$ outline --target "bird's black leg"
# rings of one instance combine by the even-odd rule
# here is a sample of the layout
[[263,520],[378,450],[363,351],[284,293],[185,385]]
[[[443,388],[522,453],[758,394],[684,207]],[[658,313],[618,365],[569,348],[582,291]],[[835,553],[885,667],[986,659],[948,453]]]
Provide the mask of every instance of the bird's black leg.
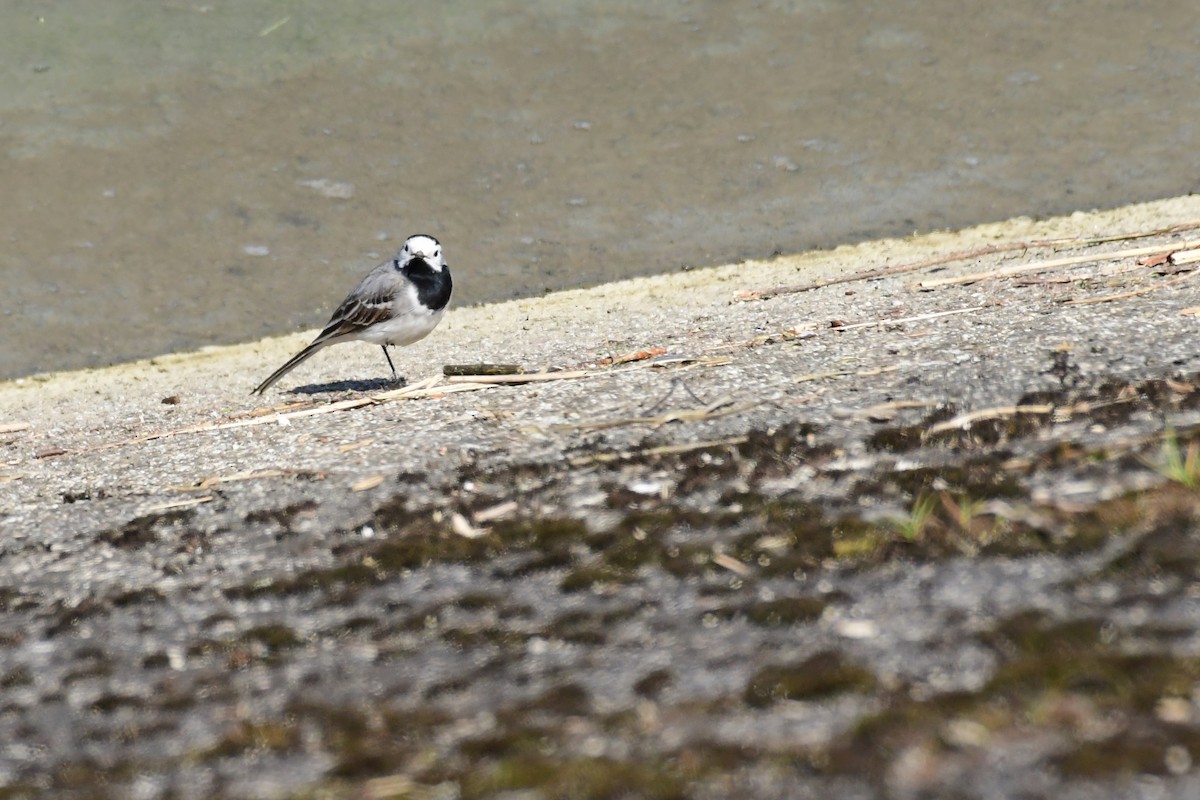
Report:
[[386,345],[381,345],[386,358],[391,369],[393,380],[394,382],[398,381],[398,377],[391,359]]

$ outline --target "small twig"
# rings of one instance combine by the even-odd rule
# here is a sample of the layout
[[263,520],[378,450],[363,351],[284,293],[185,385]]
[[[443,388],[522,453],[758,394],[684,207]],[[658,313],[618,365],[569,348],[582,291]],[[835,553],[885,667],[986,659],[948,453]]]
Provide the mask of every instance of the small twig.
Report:
[[803,374],[798,376],[793,379],[793,383],[799,383],[819,380],[823,380],[829,378],[849,376],[862,377],[869,377],[899,370],[899,367],[895,365],[863,370],[856,370],[833,371]]
[[932,407],[938,405],[938,401],[896,401],[881,403],[855,411],[855,416],[876,421],[885,421],[895,417],[895,412],[902,410]]
[[89,446],[73,450],[56,448],[38,453],[35,457],[39,458],[71,454],[81,454],[118,448],[178,436],[256,426],[271,423],[287,425],[295,419],[342,411],[395,400],[437,396],[444,394],[490,388],[491,384],[476,383],[436,386],[442,376],[434,376],[411,386],[371,396],[351,399],[285,413],[248,416],[220,423],[208,423],[156,432],[124,440]]
[[705,441],[685,444],[667,445],[637,450],[594,454],[572,458],[568,463],[572,466],[585,466],[650,456],[669,455],[676,455],[703,449],[725,446],[735,446],[749,442],[749,436],[737,436],[725,439]]
[[480,385],[505,384],[517,384],[575,379],[589,377],[595,373],[585,370],[518,374],[455,376],[446,378],[446,383],[451,385],[466,384]]
[[283,17],[276,21],[268,25],[261,30],[258,35],[262,37],[268,36],[289,22],[292,16],[288,15]]
[[845,276],[769,290],[739,292],[736,299],[745,301],[750,300],[766,300],[778,296],[805,292],[840,284],[877,279],[916,271],[941,264],[1015,250],[1023,250],[1039,246],[1052,246],[1048,243],[1026,242],[1018,242],[1001,245],[988,245],[970,250],[958,251],[913,262],[873,269]]
[[370,490],[379,486],[384,482],[385,478],[381,473],[364,478],[350,485],[351,492],[361,492]]
[[291,402],[268,408],[257,408],[249,411],[231,415],[229,419],[238,419],[265,416],[278,413],[284,413],[304,408],[310,408],[318,405],[323,401],[315,400],[305,400],[301,401]]
[[280,477],[306,477],[319,480],[324,479],[325,473],[306,470],[264,469],[234,473],[222,476],[216,475],[211,475],[204,478],[198,483],[192,486],[180,485],[168,487],[172,490],[184,492],[188,491],[207,490],[222,484]]
[[502,519],[507,517],[519,510],[519,504],[515,501],[506,501],[478,511],[472,514],[472,519],[475,524],[482,524]]
[[750,567],[743,562],[728,554],[721,552],[714,552],[710,559],[713,563],[730,571],[741,577],[746,577],[750,575],[751,571]]
[[12,423],[0,424],[0,434],[12,433],[26,430],[31,427],[31,423],[20,422]]
[[970,313],[984,309],[987,305],[979,305],[974,307],[931,313],[908,317],[882,320],[845,325],[832,326],[831,330],[840,332],[845,331],[870,327],[895,325],[913,322],[919,322],[947,316]]
[[831,371],[803,374],[794,378],[792,382],[799,383],[820,380],[831,378],[855,375],[860,374],[852,370],[846,370],[844,371]]
[[932,426],[925,432],[924,436],[929,437],[943,432],[968,429],[977,422],[996,419],[1005,419],[1020,414],[1044,415],[1053,413],[1056,409],[1055,405],[1045,404],[1035,405],[1003,406],[985,409],[960,415]]
[[670,422],[683,421],[702,421],[726,416],[755,407],[759,403],[753,403],[718,413],[716,410],[729,406],[734,402],[732,397],[726,396],[706,405],[703,409],[694,411],[678,411],[666,413],[658,417],[651,427],[657,428]]
[[485,535],[488,533],[487,529],[476,527],[462,514],[458,512],[453,512],[449,515],[450,527],[453,532],[458,535],[468,539],[475,539]]
[[598,373],[584,370],[513,375],[443,377],[436,375],[405,387],[381,393],[312,407],[308,402],[283,406],[287,408],[301,407],[296,410],[275,414],[273,409],[218,423],[207,423],[152,433],[124,440],[70,450],[55,448],[38,453],[35,457],[42,458],[71,454],[79,454],[123,447],[171,437],[262,425],[272,423],[288,425],[292,420],[342,411],[399,400],[441,396],[446,394],[486,389],[498,384],[514,384],[590,377]]
[[1149,231],[1083,239],[1073,237],[992,244],[966,250],[956,251],[910,263],[878,268],[850,275],[810,283],[765,290],[739,292],[737,300],[764,300],[783,295],[804,292],[840,284],[874,279],[912,272],[944,264],[1008,252],[1071,246],[1080,247],[1166,235],[1200,228],[1200,220]]
[[675,455],[718,446],[735,446],[749,442],[749,436],[737,436],[724,439],[682,444],[658,446],[633,452],[635,456]]
[[190,507],[209,502],[215,499],[215,495],[207,495],[207,496],[191,498],[152,505],[143,509],[143,513],[148,513]]
[[552,430],[589,431],[601,430],[632,425],[645,425],[655,429],[671,422],[688,422],[705,421],[739,413],[756,407],[760,403],[753,403],[717,411],[733,402],[731,398],[723,398],[699,410],[688,410],[668,412],[657,416],[644,416],[620,418],[600,422],[553,426]]
[[416,396],[425,396],[421,394],[432,389],[443,381],[443,377],[439,375],[432,375],[413,384],[371,396],[372,399],[380,400],[401,399]]
[[675,365],[684,366],[703,366],[707,367],[722,366],[732,363],[732,359],[728,357],[714,357],[679,355],[663,355],[653,359],[641,366],[656,368],[667,368]]
[[654,412],[666,403],[674,393],[677,388],[682,387],[691,398],[701,405],[707,405],[706,401],[697,396],[687,384],[681,379],[677,378],[673,378],[666,394],[655,403],[651,407],[647,409],[647,413]]
[[1025,273],[1051,270],[1068,266],[1167,253],[1200,247],[1200,241],[1191,241],[1168,246],[1161,245],[1066,257],[1026,263],[958,276],[922,281],[917,284],[918,288],[926,290],[943,286],[978,282],[982,280],[1006,277]]
[[627,363],[651,359],[657,356],[666,355],[667,349],[660,347],[654,347],[648,349],[629,353],[619,356],[602,358],[596,363],[600,366],[607,366]]
[[1193,270],[1176,276],[1170,279],[1139,289],[1110,295],[1065,301],[1062,305],[1086,305],[1109,302],[1135,297],[1175,285],[1179,284],[1200,274],[1200,270]]
[[[885,326],[924,321],[940,317],[974,312],[989,307],[983,305],[973,307],[900,318],[895,318],[845,325],[837,325],[825,328],[823,330],[839,332],[875,326]],[[706,349],[711,352],[753,347],[777,341],[790,341],[800,338],[799,326],[773,334],[763,334],[752,339],[712,346]],[[842,374],[857,374],[851,372],[845,373],[835,372],[830,374],[818,373],[814,379],[821,377],[835,377]],[[814,323],[807,323],[804,327],[815,332],[818,326]],[[817,334],[809,332],[808,338]]]
[[1055,277],[1041,278],[1031,277],[1025,278],[1021,278],[1016,281],[1016,286],[1041,286],[1067,284],[1074,282],[1077,279],[1067,276],[1053,276]]
[[736,349],[751,348],[763,345],[796,340],[801,337],[800,327],[810,332],[808,336],[813,336],[818,327],[815,323],[805,323],[804,325],[770,334],[759,335],[751,339],[711,346],[704,349],[708,352],[716,352]]
[[[1168,440],[1172,430],[1168,430],[1128,437],[1090,447],[1082,447],[1075,453],[1074,458],[1077,462],[1084,462],[1098,456],[1110,461],[1126,454],[1133,453],[1150,445]],[[1002,469],[1009,471],[1026,471],[1037,459],[1036,455],[1032,457],[1021,457],[1008,459],[1000,465]],[[1181,437],[1189,437],[1200,431],[1200,425],[1192,425],[1174,429],[1174,435]]]
[[448,377],[453,376],[473,376],[471,377],[519,374],[524,372],[524,367],[514,364],[493,364],[480,363],[476,364],[456,365],[443,365],[443,375]]

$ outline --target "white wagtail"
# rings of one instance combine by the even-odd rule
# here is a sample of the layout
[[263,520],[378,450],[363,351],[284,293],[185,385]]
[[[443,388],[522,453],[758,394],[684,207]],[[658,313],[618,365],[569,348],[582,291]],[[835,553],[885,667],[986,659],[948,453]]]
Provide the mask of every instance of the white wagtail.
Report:
[[396,373],[387,349],[389,345],[408,345],[422,339],[434,329],[443,317],[452,292],[452,282],[448,266],[443,259],[440,243],[429,235],[414,235],[407,239],[396,256],[373,269],[341,303],[322,332],[307,346],[274,372],[253,391],[260,394],[291,370],[325,346],[346,341],[359,340],[381,345],[395,380]]

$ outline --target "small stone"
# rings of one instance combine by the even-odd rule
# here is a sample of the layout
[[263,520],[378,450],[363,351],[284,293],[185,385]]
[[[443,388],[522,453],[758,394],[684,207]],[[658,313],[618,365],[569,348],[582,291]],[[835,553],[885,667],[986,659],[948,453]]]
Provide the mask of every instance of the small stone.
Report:
[[773,156],[772,164],[778,170],[789,172],[795,172],[799,170],[798,165],[788,157],[780,155]]
[[1187,773],[1191,769],[1193,762],[1191,755],[1187,748],[1181,745],[1174,745],[1167,748],[1164,757],[1164,765],[1169,772],[1174,775],[1181,775]]
[[846,619],[837,621],[834,627],[836,632],[843,637],[851,639],[866,639],[875,638],[879,633],[877,625],[872,620],[858,619]]
[[991,738],[991,734],[987,727],[980,723],[973,720],[960,718],[952,720],[945,725],[942,731],[942,739],[954,747],[963,748],[977,748],[985,746]]
[[1178,697],[1163,697],[1157,703],[1155,709],[1156,716],[1163,722],[1178,724],[1187,724],[1191,722],[1192,716],[1192,704],[1186,699]]
[[311,180],[301,181],[300,185],[317,190],[323,196],[335,199],[351,199],[355,193],[355,184],[348,182],[335,181],[324,178]]

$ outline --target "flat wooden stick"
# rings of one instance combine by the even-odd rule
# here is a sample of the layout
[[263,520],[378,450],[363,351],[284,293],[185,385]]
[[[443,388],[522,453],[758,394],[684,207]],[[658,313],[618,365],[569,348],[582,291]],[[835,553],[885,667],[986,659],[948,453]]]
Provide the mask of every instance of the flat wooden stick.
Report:
[[1183,265],[1193,263],[1200,261],[1200,249],[1193,249],[1189,250],[1184,250],[1173,252],[1170,257],[1171,264],[1176,265]]

